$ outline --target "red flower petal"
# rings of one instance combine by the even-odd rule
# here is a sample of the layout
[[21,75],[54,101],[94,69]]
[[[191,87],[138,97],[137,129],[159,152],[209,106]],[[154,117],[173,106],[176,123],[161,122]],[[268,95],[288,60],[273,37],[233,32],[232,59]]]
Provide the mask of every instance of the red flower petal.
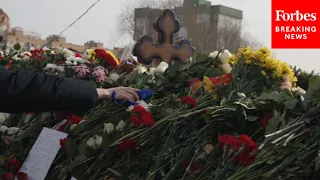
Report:
[[184,96],[182,99],[182,103],[185,104],[189,104],[193,107],[191,108],[196,108],[197,107],[197,103],[195,99],[189,96]]
[[153,117],[151,113],[144,113],[146,114],[142,114],[140,117],[144,124],[148,126],[149,127],[153,126],[155,123]]
[[136,140],[127,139],[123,139],[122,141],[121,139],[121,142],[118,147],[118,150],[121,152],[131,149],[134,150],[138,147]]
[[135,126],[135,127],[139,127],[143,122],[138,116],[131,116],[129,119],[130,122],[136,125]]
[[17,179],[20,180],[28,180],[28,175],[27,174],[23,172],[19,172],[17,175]]
[[67,143],[67,138],[63,138],[65,139],[60,139],[60,145],[62,148],[65,147],[66,141]]

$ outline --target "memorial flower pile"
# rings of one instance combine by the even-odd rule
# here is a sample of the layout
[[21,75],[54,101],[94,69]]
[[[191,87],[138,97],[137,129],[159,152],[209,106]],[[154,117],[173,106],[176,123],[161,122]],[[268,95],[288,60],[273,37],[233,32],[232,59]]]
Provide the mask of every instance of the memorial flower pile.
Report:
[[[178,63],[168,66],[160,63],[159,67],[147,68],[141,64],[124,63],[118,59],[109,51],[99,49],[86,51],[83,55],[64,49],[51,50],[44,49],[22,52],[17,44],[9,54],[2,54],[0,64],[14,71],[20,69],[36,71],[66,77],[95,81],[99,87],[128,86],[139,88],[140,101],[134,102],[120,102],[116,100],[100,103],[88,112],[57,112],[31,113],[11,115],[0,113],[1,137],[0,144],[1,156],[0,167],[3,179],[18,175],[17,165],[23,163],[43,127],[49,128],[68,133],[68,137],[60,140],[60,149],[45,179],[69,179],[73,177],[80,180],[117,178],[130,179],[222,179],[234,180],[249,179],[285,179],[296,178],[318,179],[320,139],[319,128],[319,101],[320,77],[312,77],[309,81],[309,88],[305,90],[296,86],[297,78],[288,64],[272,58],[269,50],[265,48],[254,51],[249,48],[239,49],[238,53],[232,54],[227,50],[214,51],[209,55],[195,54],[189,63]],[[8,171],[8,163],[12,169]],[[18,176],[23,179],[23,174]]]

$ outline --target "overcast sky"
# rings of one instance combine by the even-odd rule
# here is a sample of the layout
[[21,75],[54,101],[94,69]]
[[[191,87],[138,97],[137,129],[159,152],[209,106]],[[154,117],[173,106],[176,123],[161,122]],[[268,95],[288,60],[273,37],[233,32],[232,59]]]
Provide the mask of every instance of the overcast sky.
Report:
[[[41,33],[43,38],[52,34],[57,34],[65,28],[86,10],[90,6],[97,0],[7,0],[0,0],[0,7],[4,9],[11,18],[12,26],[18,26],[24,28],[25,31],[33,31]],[[76,44],[82,44],[88,40],[96,40],[104,43],[105,47],[112,48],[115,44],[117,34],[116,29],[116,24],[117,16],[120,12],[120,10],[125,3],[131,3],[135,0],[101,0],[97,5],[72,27],[62,35],[67,38],[67,41]],[[211,0],[213,5],[221,4],[227,6],[243,10],[244,14],[244,19],[248,25],[246,29],[265,46],[271,47],[271,0]],[[308,50],[300,50],[294,49],[292,50],[274,50],[276,57],[293,65],[296,65],[302,69],[310,71],[314,69],[320,73],[320,49]]]

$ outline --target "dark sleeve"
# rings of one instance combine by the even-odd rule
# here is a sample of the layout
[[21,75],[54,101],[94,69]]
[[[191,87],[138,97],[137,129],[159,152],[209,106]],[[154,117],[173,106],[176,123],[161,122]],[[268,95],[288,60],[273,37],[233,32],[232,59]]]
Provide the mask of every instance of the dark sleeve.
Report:
[[95,84],[91,82],[74,79],[64,78],[39,73],[22,71],[13,72],[0,66],[0,112],[16,113],[25,112],[61,111],[84,111],[93,107],[97,101],[98,97]]

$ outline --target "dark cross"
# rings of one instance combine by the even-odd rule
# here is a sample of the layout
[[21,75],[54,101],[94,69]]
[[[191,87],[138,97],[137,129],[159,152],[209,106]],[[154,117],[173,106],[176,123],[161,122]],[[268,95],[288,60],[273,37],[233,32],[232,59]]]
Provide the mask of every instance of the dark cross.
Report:
[[152,37],[146,35],[141,38],[135,46],[133,50],[133,55],[138,57],[142,63],[146,64],[150,64],[155,59],[160,59],[166,62],[170,65],[172,60],[176,60],[177,61],[182,62],[186,61],[189,57],[191,57],[195,49],[191,45],[190,41],[186,40],[181,40],[178,45],[173,44],[173,34],[179,31],[180,27],[180,23],[175,17],[175,15],[173,11],[167,9],[163,13],[163,15],[158,18],[154,28],[159,34],[158,39],[158,43],[155,43]]

